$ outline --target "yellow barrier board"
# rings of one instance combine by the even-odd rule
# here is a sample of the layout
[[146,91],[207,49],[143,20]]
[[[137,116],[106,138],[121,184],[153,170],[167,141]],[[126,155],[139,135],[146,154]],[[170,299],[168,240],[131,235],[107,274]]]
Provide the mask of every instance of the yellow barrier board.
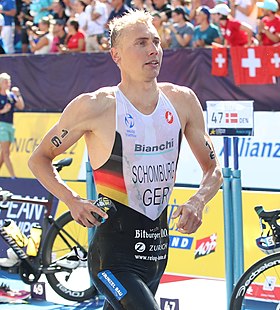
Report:
[[[11,160],[14,166],[15,173],[17,177],[28,178],[32,178],[33,176],[28,167],[27,163],[30,156],[48,130],[58,121],[60,114],[58,113],[15,113],[14,118],[16,142],[11,145]],[[73,157],[73,162],[70,168],[64,169],[61,173],[62,179],[78,179],[78,175],[79,173],[85,146],[84,140],[82,139],[75,144],[66,152],[58,157],[56,159],[61,159],[67,157]],[[5,177],[10,177],[4,164],[0,172],[0,176]]]
[[[222,191],[220,191],[206,206],[203,213],[203,224],[194,235],[182,235],[176,231],[175,223],[171,221],[169,225],[170,231],[170,242],[169,261],[167,267],[166,272],[186,275],[191,275],[214,278],[225,278],[224,227],[223,200]],[[243,211],[243,225],[244,247],[244,267],[246,269],[256,261],[265,256],[257,246],[255,241],[260,235],[260,230],[259,219],[254,210],[255,205],[263,205],[265,209],[270,210],[280,208],[280,193],[247,191],[242,191]],[[175,204],[180,204],[187,200],[195,191],[194,189],[180,189],[176,188],[171,196],[169,210],[169,217]],[[173,239],[179,237],[184,239],[173,241]],[[175,243],[172,247],[172,241]]]

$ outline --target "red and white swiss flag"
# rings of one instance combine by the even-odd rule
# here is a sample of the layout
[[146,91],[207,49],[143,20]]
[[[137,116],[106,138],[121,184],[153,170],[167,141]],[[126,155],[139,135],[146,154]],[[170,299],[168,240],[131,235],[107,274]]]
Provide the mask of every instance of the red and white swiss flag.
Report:
[[280,76],[280,44],[276,46],[267,46],[266,49],[266,59],[267,63],[266,64],[267,68],[270,73],[271,74],[275,76]]
[[234,79],[237,85],[246,84],[271,84],[275,83],[275,79],[273,75],[267,70],[266,65],[267,60],[266,59],[266,46],[258,46],[256,47],[247,47],[249,48],[241,47],[231,47],[230,49]]
[[212,51],[212,75],[219,76],[227,76],[228,72],[228,57],[227,48],[213,48]]

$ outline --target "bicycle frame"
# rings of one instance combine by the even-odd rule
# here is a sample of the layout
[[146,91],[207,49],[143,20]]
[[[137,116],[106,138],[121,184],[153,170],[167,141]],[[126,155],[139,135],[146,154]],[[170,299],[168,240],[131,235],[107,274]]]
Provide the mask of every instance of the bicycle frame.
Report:
[[[14,266],[19,269],[13,271],[19,274],[23,282],[29,284],[33,284],[37,282],[42,274],[45,274],[49,284],[55,292],[65,299],[78,302],[95,298],[97,291],[91,280],[87,268],[87,260],[88,238],[83,237],[87,235],[86,228],[74,222],[69,210],[55,219],[52,217],[52,211],[54,204],[54,196],[50,192],[48,199],[30,198],[24,198],[20,196],[16,196],[12,193],[6,190],[0,189],[0,202],[14,202],[35,204],[44,206],[43,221],[41,222],[42,230],[41,242],[36,256],[28,256],[25,252],[6,231],[4,226],[0,227],[0,235],[9,246],[14,250],[20,261],[19,265]],[[64,167],[71,165],[72,158],[66,158],[54,164],[53,164],[58,172]],[[84,275],[82,285],[76,283],[76,279],[79,278],[81,273]],[[9,205],[4,205],[1,209],[7,209]],[[75,263],[70,264],[74,256]]]
[[[28,284],[35,283],[39,278],[43,271],[41,264],[41,257],[42,253],[41,250],[47,233],[48,227],[54,221],[51,215],[50,215],[52,207],[53,200],[53,196],[51,194],[49,200],[44,199],[26,198],[18,196],[13,196],[9,197],[8,201],[14,202],[25,203],[30,203],[42,205],[45,207],[43,220],[42,227],[42,236],[37,256],[33,257],[29,257],[21,247],[19,247],[12,237],[7,233],[3,227],[4,226],[0,227],[0,235],[4,240],[14,251],[20,260],[21,261],[20,268],[22,270],[27,270],[29,274],[27,279],[24,273],[19,272],[23,281]],[[30,275],[33,275],[31,279]]]

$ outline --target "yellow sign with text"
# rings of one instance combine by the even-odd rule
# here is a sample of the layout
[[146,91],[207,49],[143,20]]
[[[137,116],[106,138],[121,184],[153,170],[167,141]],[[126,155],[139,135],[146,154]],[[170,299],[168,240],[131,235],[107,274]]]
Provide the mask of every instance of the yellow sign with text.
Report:
[[[175,221],[171,219],[171,215],[178,204],[182,204],[195,193],[196,189],[180,188],[176,188],[173,192],[170,200],[169,211],[170,246],[169,255],[169,259],[166,272],[186,275],[190,275],[214,278],[225,278],[225,257],[224,234],[224,225],[223,196],[221,191],[208,203],[203,212],[203,221],[202,225],[195,234],[189,235],[184,235],[176,231]],[[260,230],[259,219],[254,210],[255,205],[263,205],[266,210],[280,209],[280,193],[244,191],[242,192],[243,210],[243,225],[244,247],[244,265],[246,269],[256,261],[265,256],[257,246],[255,241],[260,235]]]
[[[15,113],[14,117],[15,135],[15,141],[11,147],[11,160],[13,164],[16,176],[20,178],[32,178],[33,176],[27,165],[28,160],[31,154],[41,141],[46,132],[57,122],[60,116],[60,113]],[[61,177],[64,179],[69,179],[74,180],[78,179],[78,176],[80,169],[85,146],[84,140],[81,139],[63,154],[57,157],[57,160],[67,157],[73,157],[73,162],[70,168],[64,169],[61,173]],[[4,164],[0,172],[0,177],[10,177]]]

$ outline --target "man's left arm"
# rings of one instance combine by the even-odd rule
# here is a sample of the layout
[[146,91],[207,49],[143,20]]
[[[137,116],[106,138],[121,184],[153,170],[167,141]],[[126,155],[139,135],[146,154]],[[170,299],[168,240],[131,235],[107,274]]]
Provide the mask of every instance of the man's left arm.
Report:
[[187,202],[180,206],[178,208],[173,214],[173,218],[179,217],[177,225],[178,230],[182,233],[194,233],[202,223],[202,214],[205,206],[215,195],[219,189],[222,183],[222,175],[220,166],[212,143],[205,129],[205,125],[201,106],[195,94],[191,90],[187,99],[188,113],[184,134],[188,142],[193,153],[201,167],[203,174],[199,189]]

